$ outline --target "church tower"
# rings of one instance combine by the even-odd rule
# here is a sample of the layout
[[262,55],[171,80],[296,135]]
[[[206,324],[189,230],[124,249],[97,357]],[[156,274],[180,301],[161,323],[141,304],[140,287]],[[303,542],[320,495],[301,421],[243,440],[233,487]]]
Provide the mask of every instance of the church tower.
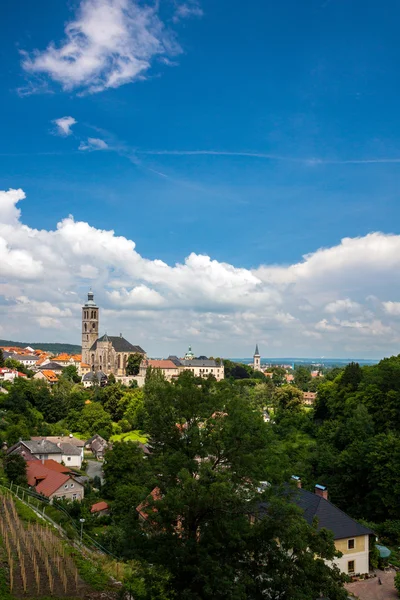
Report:
[[253,369],[256,371],[261,371],[261,367],[260,360],[261,359],[258,348],[258,344],[256,344],[255,352],[253,358]]
[[94,364],[90,356],[90,349],[97,340],[98,339],[99,325],[99,309],[94,300],[94,294],[90,288],[87,301],[82,308],[82,362],[90,365]]

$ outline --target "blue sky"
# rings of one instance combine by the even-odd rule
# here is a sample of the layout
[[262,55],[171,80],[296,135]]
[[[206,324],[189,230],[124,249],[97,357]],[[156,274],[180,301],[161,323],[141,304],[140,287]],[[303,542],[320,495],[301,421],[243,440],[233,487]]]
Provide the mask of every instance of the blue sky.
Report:
[[[109,254],[100,268],[94,256],[82,255],[80,259],[98,269],[96,276],[67,279],[50,299],[40,296],[44,286],[18,280],[18,273],[4,275],[3,303],[9,314],[21,314],[21,296],[31,303],[48,301],[68,311],[68,294],[76,295],[77,306],[90,282],[97,291],[112,327],[128,319],[127,333],[148,343],[152,355],[178,351],[187,342],[196,343],[199,352],[247,355],[256,341],[262,342],[267,355],[306,354],[380,356],[398,348],[396,309],[384,308],[398,299],[386,271],[397,235],[400,212],[398,176],[400,165],[398,95],[400,46],[398,40],[399,4],[394,2],[327,0],[290,1],[162,0],[159,5],[129,0],[89,0],[34,3],[20,0],[0,7],[2,76],[1,83],[0,190],[22,189],[27,197],[17,205],[23,212],[18,222],[33,230],[53,231],[69,215],[99,231],[108,230],[136,243],[136,250],[145,262],[164,261],[172,269],[192,254],[209,256],[217,270],[224,264],[257,278],[264,273],[261,283],[254,280],[245,294],[270,293],[260,304],[238,301],[235,285],[207,275],[203,288],[182,302],[183,290],[137,271],[125,276]],[[290,268],[304,263],[303,255],[341,248],[342,238],[359,239],[360,248],[371,232],[383,232],[377,246],[390,245],[376,272],[369,270],[368,250],[360,255],[361,266],[353,264],[354,250],[335,267],[350,269],[345,281],[357,280],[357,285],[335,284],[330,293],[311,290],[317,276],[310,276],[309,296],[293,289]],[[28,316],[26,322],[11,322],[0,331],[3,337],[77,340],[65,314],[44,325],[46,314]],[[118,301],[112,290],[128,295],[140,285],[162,296],[157,307],[141,298],[139,304]],[[8,250],[23,250],[49,270],[38,246],[28,247],[3,232]],[[347,307],[343,316],[325,310],[329,304],[347,300],[362,307],[362,315]],[[64,136],[54,120],[69,116],[76,121]],[[236,298],[229,308],[219,305],[225,289]],[[236,332],[237,322],[252,316],[252,324]],[[157,335],[160,312],[169,328]],[[362,268],[366,269],[363,281],[351,275]],[[67,270],[77,266],[62,256]],[[124,34],[109,37],[114,26]],[[226,330],[219,330],[221,320],[227,319]],[[299,310],[304,299],[312,307]],[[280,312],[294,318],[276,319]],[[77,313],[71,304],[71,323]],[[140,320],[138,310],[149,313]],[[65,52],[71,52],[66,66]]]

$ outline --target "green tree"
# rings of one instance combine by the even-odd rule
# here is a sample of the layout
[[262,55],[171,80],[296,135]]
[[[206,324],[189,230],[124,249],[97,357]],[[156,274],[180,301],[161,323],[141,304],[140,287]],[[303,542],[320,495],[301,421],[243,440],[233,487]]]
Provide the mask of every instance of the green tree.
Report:
[[[283,481],[286,468],[285,457],[280,455],[276,438],[272,429],[265,424],[259,411],[255,411],[240,388],[227,381],[216,383],[210,380],[198,380],[190,373],[184,373],[172,384],[155,372],[147,381],[144,391],[144,406],[146,417],[146,431],[150,433],[152,452],[147,459],[135,448],[126,449],[126,445],[118,444],[106,455],[105,474],[106,484],[120,523],[124,523],[125,542],[121,542],[126,557],[139,559],[145,571],[149,564],[167,576],[165,591],[172,592],[179,598],[193,600],[265,598],[296,600],[318,597],[322,593],[334,600],[346,599],[338,571],[327,566],[322,559],[332,560],[335,551],[332,536],[310,527],[299,512],[275,486]],[[132,499],[145,501],[141,508],[147,515],[146,536],[133,518]],[[260,495],[260,481],[268,481],[271,485]],[[153,497],[148,494],[155,488],[159,490]],[[130,507],[128,520],[125,506]]]
[[70,381],[75,383],[79,383],[81,380],[81,378],[78,373],[77,367],[74,365],[69,365],[63,369],[62,374],[61,376],[66,379]]
[[5,362],[3,350],[0,347],[0,367],[4,367],[5,366]]
[[303,395],[302,391],[291,385],[283,385],[276,390],[275,397],[275,401],[277,405],[278,409],[285,411],[300,411],[303,403]]
[[9,481],[15,484],[20,485],[27,485],[26,467],[26,463],[24,459],[21,455],[17,454],[10,454],[5,457],[3,462],[4,468],[5,473]]
[[129,375],[134,376],[138,374],[143,357],[140,353],[129,354],[127,365],[126,368],[126,374]]
[[110,414],[106,412],[101,404],[97,402],[92,402],[84,407],[80,414],[78,426],[78,430],[83,433],[87,433],[90,435],[94,435],[97,433],[104,432],[108,438],[111,435],[112,425]]
[[299,366],[295,368],[294,377],[294,382],[296,386],[300,389],[304,391],[308,391],[309,389],[310,383],[312,379],[310,370],[303,366]]
[[125,392],[124,396],[124,400],[125,410],[123,417],[125,419],[130,423],[132,429],[140,429],[143,427],[144,413],[144,393],[143,389],[138,388]]

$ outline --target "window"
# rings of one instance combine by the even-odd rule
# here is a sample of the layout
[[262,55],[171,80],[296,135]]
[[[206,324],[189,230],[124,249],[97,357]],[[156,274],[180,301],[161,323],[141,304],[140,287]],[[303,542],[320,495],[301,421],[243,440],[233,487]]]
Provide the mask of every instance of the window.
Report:
[[69,455],[67,458],[68,461],[71,461],[71,457]]
[[355,571],[355,561],[348,561],[348,573],[354,573]]
[[65,484],[64,487],[64,489],[68,489],[68,484]]
[[355,540],[353,539],[349,539],[348,542],[348,547],[349,551],[350,549],[354,549],[355,547]]
[[72,496],[72,499],[75,500],[77,499],[77,495],[75,492]]
[[70,486],[70,488],[74,488],[74,483],[71,483]]

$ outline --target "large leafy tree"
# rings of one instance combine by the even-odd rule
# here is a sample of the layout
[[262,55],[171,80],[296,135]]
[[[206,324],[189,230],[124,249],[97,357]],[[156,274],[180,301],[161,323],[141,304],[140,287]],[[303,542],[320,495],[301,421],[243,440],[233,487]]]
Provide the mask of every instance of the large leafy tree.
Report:
[[[143,529],[131,518],[126,522],[124,552],[128,556],[140,559],[144,565],[158,566],[166,574],[167,589],[174,592],[178,598],[193,600],[227,598],[240,600],[250,598],[290,600],[313,598],[323,593],[335,600],[346,599],[338,572],[329,568],[321,559],[334,557],[334,545],[331,537],[308,526],[298,510],[288,500],[287,488],[279,491],[289,466],[270,427],[264,423],[259,409],[254,409],[237,386],[226,381],[196,380],[191,373],[183,373],[174,384],[167,382],[156,371],[149,379],[145,388],[144,406],[152,453],[146,459],[134,447],[127,450],[120,444],[107,454],[105,475],[108,492],[118,507],[132,499],[143,501],[142,511],[148,515]],[[157,493],[149,495],[156,487]]]
[[129,355],[127,364],[126,369],[126,374],[128,375],[132,375],[134,376],[138,374],[143,357],[140,353],[135,353],[130,355]]
[[26,467],[26,463],[24,459],[21,455],[17,454],[10,454],[5,457],[3,462],[4,468],[5,473],[9,481],[14,483],[18,485],[27,485]]

